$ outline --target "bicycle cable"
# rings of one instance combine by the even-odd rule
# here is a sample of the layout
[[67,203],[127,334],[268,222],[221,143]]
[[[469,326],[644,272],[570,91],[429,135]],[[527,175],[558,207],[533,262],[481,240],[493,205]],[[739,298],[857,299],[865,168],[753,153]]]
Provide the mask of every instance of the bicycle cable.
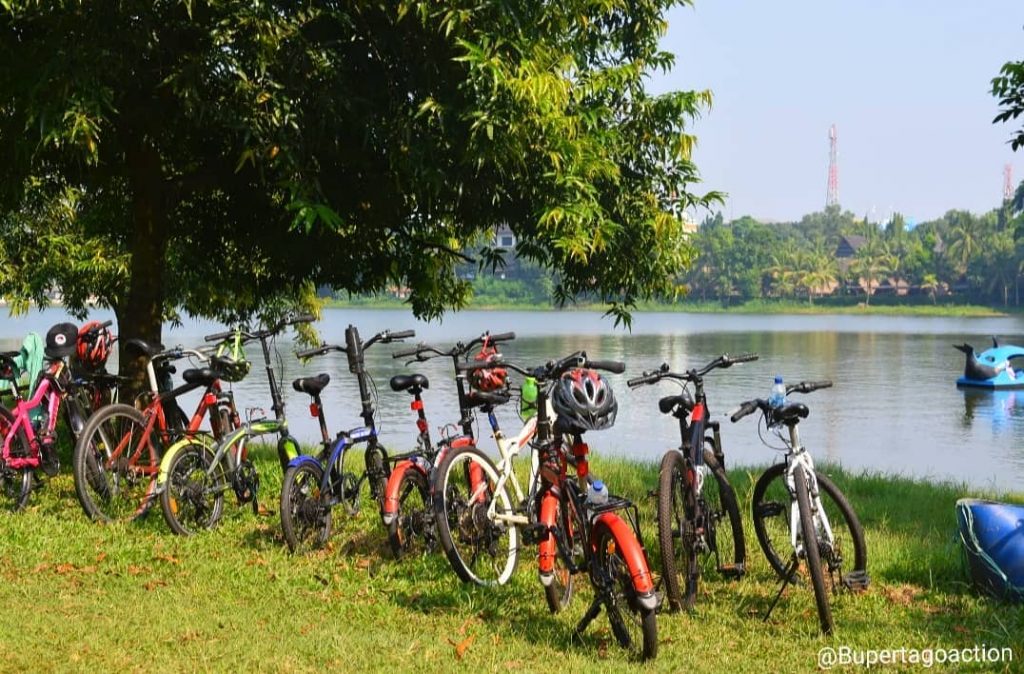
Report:
[[[780,429],[776,429],[771,432],[783,441],[783,446],[775,446],[765,439],[763,432],[768,430],[766,416],[763,412],[762,415],[758,422],[757,430],[759,438],[763,445],[770,449],[777,451],[789,451],[791,448],[789,443],[783,436]],[[762,424],[764,424],[764,428],[762,430]]]

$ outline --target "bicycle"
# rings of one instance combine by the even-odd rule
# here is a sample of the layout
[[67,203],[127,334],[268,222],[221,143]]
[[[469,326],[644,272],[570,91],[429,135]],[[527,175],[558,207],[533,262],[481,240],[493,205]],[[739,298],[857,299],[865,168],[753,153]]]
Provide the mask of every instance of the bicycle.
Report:
[[[693,368],[681,373],[671,372],[667,363],[626,382],[630,389],[667,380],[681,384],[682,392],[661,398],[658,404],[659,410],[678,419],[681,442],[680,448],[667,451],[660,464],[657,509],[659,540],[666,593],[671,610],[693,610],[701,570],[698,557],[713,556],[716,570],[726,578],[737,579],[744,575],[745,543],[741,518],[735,493],[727,478],[720,434],[720,422],[710,419],[703,377],[716,368],[728,368],[735,364],[757,360],[756,353],[732,357],[725,353],[699,369]],[[684,593],[680,588],[680,573],[685,581]],[[687,389],[688,384],[695,386],[692,398]],[[710,483],[707,479],[709,474],[714,478]]]
[[[468,447],[451,451],[438,468],[434,488],[434,510],[440,540],[453,567],[463,580],[485,585],[499,584],[510,577],[518,553],[518,527],[523,527],[523,542],[538,544],[538,572],[550,610],[555,613],[568,604],[572,594],[572,576],[586,570],[596,595],[574,632],[579,636],[604,608],[618,643],[643,660],[657,656],[656,596],[652,576],[640,534],[637,507],[625,498],[609,496],[606,504],[591,503],[584,494],[583,484],[589,481],[588,445],[581,440],[588,425],[580,419],[554,414],[552,391],[568,378],[586,389],[588,378],[592,388],[599,387],[597,369],[621,374],[625,366],[619,362],[590,360],[584,351],[530,370],[503,361],[459,364],[463,371],[499,366],[517,371],[537,383],[537,415],[531,419],[536,432],[530,443],[533,453],[529,496],[513,503],[506,486],[510,481],[521,494],[511,461],[525,442],[504,457],[497,467],[479,449]],[[474,561],[487,556],[501,573],[494,582],[479,578],[480,566]],[[591,429],[609,426],[614,420],[614,411]],[[494,545],[508,534],[510,545]],[[567,475],[568,466],[574,466],[575,475]],[[626,511],[627,519],[620,517],[617,511]]]
[[277,335],[287,327],[316,320],[312,315],[289,315],[268,328],[250,331],[239,328],[205,337],[206,342],[234,341],[234,351],[229,363],[221,366],[220,376],[236,382],[248,374],[249,366],[241,349],[244,343],[260,341],[271,395],[274,418],[254,417],[259,408],[248,409],[245,423],[238,424],[212,442],[191,435],[168,450],[161,462],[157,480],[164,519],[173,532],[179,535],[191,535],[202,529],[213,529],[223,515],[224,495],[231,488],[240,506],[250,503],[255,516],[259,514],[259,476],[248,456],[248,442],[255,437],[271,434],[278,434],[277,454],[282,467],[299,454],[298,443],[288,430],[284,399],[271,362],[271,349]]
[[[134,406],[122,403],[105,406],[89,417],[74,447],[73,468],[76,494],[85,512],[91,519],[106,522],[135,520],[145,515],[159,496],[157,480],[164,449],[173,447],[180,441],[203,436],[199,429],[204,419],[209,415],[212,437],[218,438],[239,423],[232,393],[221,388],[220,377],[234,365],[228,360],[207,352],[179,347],[168,349],[133,338],[124,344],[130,355],[147,358],[147,378],[149,390],[139,395]],[[182,373],[183,385],[174,388],[171,376],[175,371],[173,362],[186,357],[210,363],[213,367],[187,369]],[[194,414],[189,419],[177,404],[177,398],[195,389],[205,389]]]
[[393,391],[405,390],[415,397],[410,408],[417,412],[418,448],[406,455],[392,457],[396,462],[385,488],[382,516],[389,533],[389,543],[396,559],[412,552],[419,547],[432,551],[438,544],[430,492],[435,468],[452,448],[475,446],[472,411],[477,408],[491,416],[495,406],[507,403],[511,398],[504,376],[496,373],[492,383],[476,382],[494,390],[479,390],[482,386],[467,386],[467,376],[458,372],[458,365],[477,345],[482,346],[476,358],[483,360],[498,355],[495,344],[516,338],[513,332],[492,335],[486,332],[466,343],[459,342],[448,350],[421,343],[412,349],[394,353],[393,358],[413,358],[405,364],[424,362],[438,356],[451,357],[456,370],[456,385],[460,414],[457,426],[461,434],[442,437],[436,445],[432,443],[420,392],[430,384],[423,375],[397,375],[389,381]]
[[[760,545],[773,569],[782,579],[781,587],[765,616],[767,620],[788,584],[794,581],[799,568],[803,562],[812,584],[821,629],[824,634],[831,634],[834,626],[829,598],[829,589],[835,595],[841,585],[851,590],[865,590],[870,582],[866,569],[867,552],[863,528],[845,496],[825,475],[816,471],[811,455],[801,443],[798,431],[799,422],[810,414],[804,403],[790,403],[775,408],[764,399],[755,399],[743,403],[730,415],[733,423],[760,409],[767,430],[772,430],[784,443],[783,447],[770,446],[759,433],[763,443],[770,448],[785,451],[784,462],[772,465],[758,479],[753,491],[753,514],[755,531]],[[832,381],[802,381],[786,387],[786,393],[808,393],[832,386]],[[848,552],[847,543],[853,547],[853,567],[844,574]],[[787,537],[791,550],[786,563],[783,542]],[[788,431],[788,438],[781,433],[783,425]],[[838,530],[840,518],[845,531]],[[823,563],[827,569],[828,588]]]
[[[13,411],[0,406],[0,436],[4,440],[0,457],[0,494],[13,501],[12,507],[16,511],[25,508],[32,490],[36,472],[41,469],[47,477],[54,477],[60,471],[57,453],[57,427],[60,412],[63,408],[68,427],[75,437],[82,429],[91,396],[86,389],[100,391],[116,385],[116,379],[105,373],[89,376],[73,377],[66,359],[75,351],[78,329],[71,324],[57,324],[48,335],[58,337],[58,343],[45,347],[47,363],[30,397],[24,398],[18,386],[19,368],[14,360],[19,352],[0,353],[0,378],[9,381],[15,403]],[[112,322],[95,327],[96,331],[105,330]]]
[[[372,380],[366,370],[364,352],[376,344],[397,341],[416,335],[412,330],[393,332],[385,330],[362,342],[357,327],[349,325],[345,332],[345,346],[326,345],[296,353],[301,360],[335,351],[346,353],[350,372],[356,375],[359,388],[363,426],[340,432],[331,444],[318,395],[330,380],[326,373],[314,378],[295,380],[294,387],[311,395],[319,417],[323,446],[317,456],[305,455],[295,458],[288,464],[281,490],[281,518],[285,539],[292,553],[303,549],[308,545],[323,546],[331,535],[333,508],[343,504],[349,517],[358,514],[361,489],[364,482],[368,483],[371,497],[380,505],[390,470],[388,453],[379,441],[374,419],[376,388],[371,396]],[[363,473],[359,476],[346,469],[346,460],[353,446],[366,442]],[[423,383],[411,377],[408,385],[413,386]]]

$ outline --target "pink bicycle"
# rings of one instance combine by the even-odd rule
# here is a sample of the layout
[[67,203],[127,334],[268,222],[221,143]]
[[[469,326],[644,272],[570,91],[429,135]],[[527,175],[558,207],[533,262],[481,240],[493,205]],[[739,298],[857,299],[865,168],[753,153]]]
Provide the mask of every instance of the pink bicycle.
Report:
[[[0,452],[0,498],[12,504],[14,510],[24,509],[32,490],[35,473],[41,469],[49,477],[56,475],[59,469],[56,440],[59,416],[62,406],[67,416],[68,426],[75,435],[83,428],[85,420],[91,412],[91,401],[97,388],[111,389],[116,385],[117,377],[103,373],[76,378],[72,376],[66,360],[76,349],[78,330],[72,323],[54,325],[47,336],[46,358],[48,362],[31,397],[25,400],[18,386],[19,369],[13,359],[17,352],[0,353],[0,379],[10,381],[15,400],[13,411],[0,405],[0,437],[3,443]],[[109,323],[97,325],[93,330],[105,330]]]

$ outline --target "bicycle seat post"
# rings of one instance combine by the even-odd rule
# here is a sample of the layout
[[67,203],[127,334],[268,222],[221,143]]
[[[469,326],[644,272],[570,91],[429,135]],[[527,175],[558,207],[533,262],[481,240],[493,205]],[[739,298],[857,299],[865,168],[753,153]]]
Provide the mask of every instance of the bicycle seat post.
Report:
[[318,418],[319,426],[321,431],[322,439],[324,446],[329,446],[330,440],[322,403],[320,395],[318,394],[313,397],[313,402],[310,406],[311,413]]

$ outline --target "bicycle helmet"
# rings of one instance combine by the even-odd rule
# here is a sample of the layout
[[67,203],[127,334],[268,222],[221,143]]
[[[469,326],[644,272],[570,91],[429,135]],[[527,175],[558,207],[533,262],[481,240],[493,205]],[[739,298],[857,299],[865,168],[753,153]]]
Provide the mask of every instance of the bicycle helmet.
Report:
[[[481,392],[495,392],[506,388],[508,376],[507,369],[502,367],[489,368],[471,371],[468,376],[468,380],[472,388]],[[488,363],[496,359],[500,358],[500,354],[491,342],[489,336],[484,338],[484,340],[479,353],[475,355],[474,360]]]
[[104,367],[110,355],[114,338],[110,331],[98,321],[89,321],[79,329],[76,350],[77,358],[80,364],[89,369],[98,369]]
[[230,382],[239,382],[250,372],[251,364],[246,358],[241,343],[241,333],[236,330],[234,336],[221,344],[216,353],[211,359],[211,363],[219,373],[222,380]]
[[552,407],[558,416],[558,422],[574,431],[603,430],[613,426],[617,413],[618,406],[610,385],[604,377],[594,370],[577,368],[563,374],[555,385],[551,394]]

